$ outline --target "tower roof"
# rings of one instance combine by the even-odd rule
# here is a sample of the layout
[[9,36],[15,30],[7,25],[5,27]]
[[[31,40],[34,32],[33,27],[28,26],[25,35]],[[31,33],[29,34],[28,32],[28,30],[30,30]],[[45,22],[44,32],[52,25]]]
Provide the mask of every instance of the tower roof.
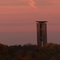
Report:
[[48,21],[35,21],[39,23],[44,23]]

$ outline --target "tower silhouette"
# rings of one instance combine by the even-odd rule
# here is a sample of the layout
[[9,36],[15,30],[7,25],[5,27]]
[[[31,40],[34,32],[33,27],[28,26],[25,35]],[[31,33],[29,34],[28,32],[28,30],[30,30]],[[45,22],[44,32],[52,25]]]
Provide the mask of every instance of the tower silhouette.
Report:
[[48,21],[36,21],[37,23],[37,46],[40,47],[41,47],[45,44],[47,44],[47,26],[46,22]]

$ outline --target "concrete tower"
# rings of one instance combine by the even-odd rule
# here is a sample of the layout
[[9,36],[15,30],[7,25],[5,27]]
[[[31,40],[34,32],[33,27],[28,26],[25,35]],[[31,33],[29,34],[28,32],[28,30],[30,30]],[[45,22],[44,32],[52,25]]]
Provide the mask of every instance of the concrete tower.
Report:
[[37,23],[37,46],[40,47],[41,47],[45,44],[47,44],[47,27],[46,22],[48,21],[36,21]]

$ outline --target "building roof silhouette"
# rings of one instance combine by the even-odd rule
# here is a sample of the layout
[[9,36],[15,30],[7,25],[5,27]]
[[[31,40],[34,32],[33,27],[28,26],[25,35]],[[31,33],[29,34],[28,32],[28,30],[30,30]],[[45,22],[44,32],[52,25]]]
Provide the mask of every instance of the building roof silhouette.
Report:
[[44,23],[48,21],[35,21],[39,23]]

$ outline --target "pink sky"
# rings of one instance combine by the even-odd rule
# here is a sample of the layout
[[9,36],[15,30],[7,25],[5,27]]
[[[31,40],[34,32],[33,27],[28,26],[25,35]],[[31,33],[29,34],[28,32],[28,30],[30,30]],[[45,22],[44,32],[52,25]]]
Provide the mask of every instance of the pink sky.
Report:
[[[59,41],[60,43],[59,39],[60,41],[60,36],[59,38],[60,32],[60,0],[0,0],[0,43],[3,43],[8,45],[19,44],[23,44],[21,45],[28,43],[36,44],[36,39],[37,41],[36,37],[37,39],[36,34],[36,22],[34,21],[40,20],[38,21],[43,21],[44,20],[48,21],[47,26],[48,24],[47,28],[48,26],[48,42],[51,43],[49,42],[55,43],[59,43],[60,45]],[[54,37],[51,37],[52,36]]]

